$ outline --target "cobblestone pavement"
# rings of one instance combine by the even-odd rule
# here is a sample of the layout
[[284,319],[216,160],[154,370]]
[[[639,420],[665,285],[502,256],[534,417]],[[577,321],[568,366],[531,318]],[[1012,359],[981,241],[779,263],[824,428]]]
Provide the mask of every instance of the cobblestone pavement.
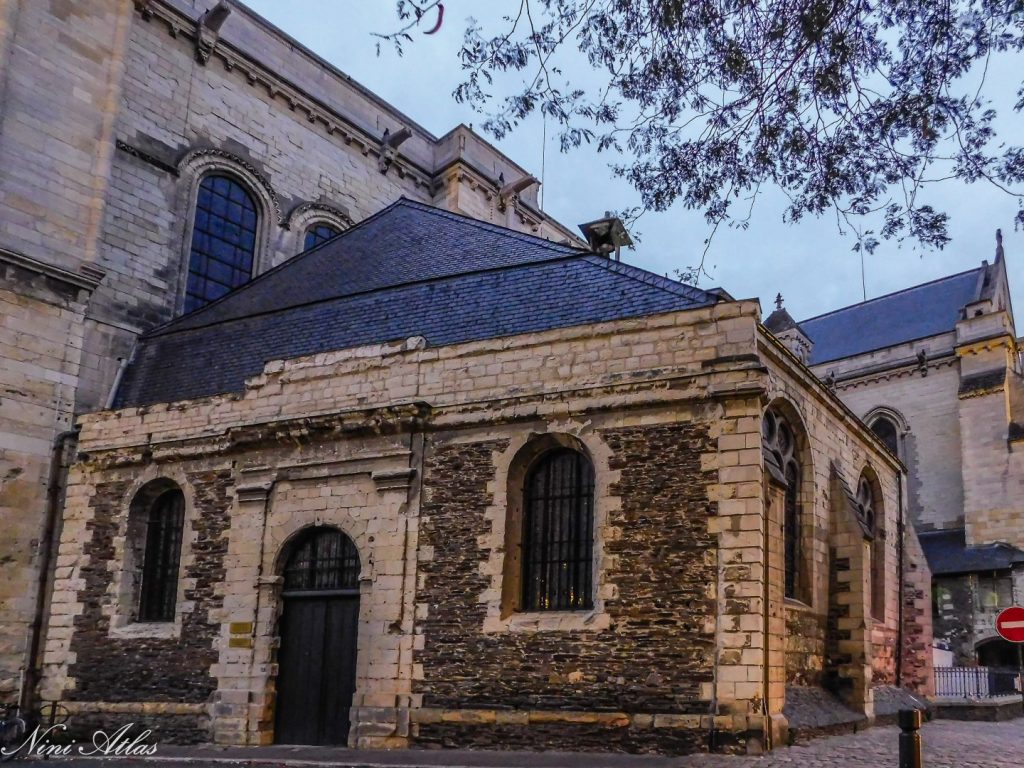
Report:
[[[860,733],[816,739],[807,745],[778,749],[761,758],[744,758],[713,756],[691,756],[681,761],[680,766],[707,768],[773,768],[785,766],[804,768],[898,768],[898,728],[894,726],[870,728]],[[925,724],[921,731],[924,748],[924,768],[1021,768],[1024,764],[1024,718],[998,723],[940,720]]]
[[[734,757],[715,755],[695,755],[677,758],[618,755],[441,750],[437,751],[401,750],[386,752],[309,747],[227,748],[205,747],[169,747],[161,749],[157,758],[144,759],[124,758],[108,759],[54,758],[45,764],[56,768],[299,768],[468,768],[898,768],[898,727],[876,727],[854,734],[816,739],[807,745],[778,749],[764,757]],[[926,724],[922,730],[925,768],[1024,768],[1024,718],[1001,723],[965,722],[943,720]],[[20,764],[41,766],[42,762],[32,761]]]

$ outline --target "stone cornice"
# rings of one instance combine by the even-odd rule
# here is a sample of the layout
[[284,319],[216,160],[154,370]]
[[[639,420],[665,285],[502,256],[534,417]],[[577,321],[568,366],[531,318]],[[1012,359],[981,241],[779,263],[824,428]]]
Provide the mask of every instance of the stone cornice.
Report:
[[[442,431],[455,427],[493,426],[533,420],[539,412],[566,413],[585,415],[611,411],[628,411],[656,409],[699,398],[732,399],[764,396],[763,367],[759,364],[729,365],[696,373],[662,374],[632,381],[581,386],[557,392],[521,394],[511,393],[506,397],[441,405],[425,403],[401,403],[372,408],[229,426],[213,434],[196,434],[175,438],[159,438],[147,433],[137,443],[83,445],[81,459],[105,468],[145,463],[153,460],[188,459],[284,444],[301,444],[345,435],[386,434],[413,431]],[[739,372],[755,377],[744,381],[731,380]]]
[[1009,334],[1001,333],[992,336],[958,345],[955,351],[956,357],[963,357],[967,355],[973,355],[988,351],[1002,347],[1012,350],[1015,348],[1015,339]]
[[848,374],[836,379],[836,390],[844,391],[879,382],[908,377],[915,375],[919,376],[930,370],[938,370],[944,368],[954,367],[957,363],[956,357],[948,353],[940,357],[928,360],[924,366],[917,362],[901,361],[895,364],[882,366],[862,372]]
[[[107,468],[145,464],[154,460],[187,459],[283,444],[304,444],[343,435],[390,434],[421,426],[431,410],[424,402],[379,408],[232,426],[214,435],[193,436],[165,441],[151,441],[149,437],[143,442],[108,448],[91,448],[79,454],[78,462],[90,462],[101,468]],[[258,488],[260,484],[254,482],[253,487]]]
[[80,265],[80,272],[76,273],[42,262],[28,256],[0,247],[0,263],[10,264],[23,269],[43,275],[49,278],[74,287],[92,292],[99,285],[106,273],[102,268],[89,264]]
[[[353,146],[365,155],[373,155],[379,158],[382,152],[380,137],[374,135],[308,93],[298,86],[268,69],[224,38],[220,38],[209,54],[209,60],[219,59],[227,71],[239,70],[251,86],[261,88],[271,99],[284,101],[291,111],[304,113],[309,123],[318,125],[330,136],[339,136],[345,144]],[[154,0],[135,4],[145,21],[157,20],[163,23],[172,38],[182,37],[195,41],[198,33],[196,20],[170,6]],[[390,164],[402,178],[409,177],[419,186],[430,190],[433,173],[405,157],[398,154]],[[427,136],[427,140],[434,141],[433,137]]]
[[[353,147],[365,156],[374,156],[379,160],[385,155],[380,136],[375,135],[310,94],[300,87],[267,68],[224,38],[219,38],[208,54],[208,60],[219,59],[227,71],[238,70],[253,87],[260,88],[273,100],[283,100],[291,111],[304,113],[309,123],[317,125],[330,137],[338,136],[345,144]],[[407,157],[396,153],[389,156],[388,169],[393,168],[400,178],[407,178],[434,195],[453,166],[476,174],[478,187],[486,191],[488,197],[495,196],[499,188],[498,181],[460,156],[439,169],[425,167]],[[184,37],[194,41],[198,39],[197,21],[181,11],[158,0],[135,0],[136,8],[145,21],[158,20],[164,24],[172,37]],[[517,199],[514,211],[523,224],[535,230],[545,221],[571,238],[577,237],[561,223]],[[120,141],[118,148],[165,170],[170,170],[162,160]],[[396,122],[410,123],[407,117],[391,109],[367,91],[365,96],[380,105],[382,110],[392,112]],[[440,140],[418,127],[421,138],[435,146]],[[518,168],[515,163],[495,149],[494,153]],[[322,66],[330,67],[313,54],[309,54]],[[361,92],[365,90],[353,83],[347,83]]]

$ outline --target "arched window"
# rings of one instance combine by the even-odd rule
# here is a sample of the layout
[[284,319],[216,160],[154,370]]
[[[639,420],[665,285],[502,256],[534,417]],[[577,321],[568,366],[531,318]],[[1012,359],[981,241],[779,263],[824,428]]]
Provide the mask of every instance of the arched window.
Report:
[[357,590],[360,570],[359,556],[355,546],[348,536],[334,528],[314,528],[304,535],[296,544],[285,566],[283,592],[329,592]]
[[899,456],[899,447],[898,430],[896,424],[889,418],[885,416],[879,416],[871,422],[870,428],[882,441],[893,455]]
[[591,608],[593,604],[592,585],[593,548],[594,472],[590,459],[578,451],[566,448],[553,450],[541,456],[528,473],[525,480],[522,543],[523,558],[521,606],[523,610],[578,610]]
[[875,483],[863,473],[858,483],[856,498],[856,506],[857,512],[871,538],[870,548],[871,616],[880,620],[884,618],[885,587],[885,541],[881,526],[881,512]]
[[799,571],[801,532],[800,486],[802,473],[797,453],[795,434],[787,420],[780,413],[769,409],[765,414],[762,426],[762,446],[769,473],[784,486],[783,535],[785,585],[785,597],[797,598],[800,590]]
[[178,586],[178,576],[184,518],[184,497],[180,489],[172,488],[161,493],[150,505],[146,519],[146,526],[138,616],[140,622],[171,622],[175,617]]
[[258,222],[257,208],[253,198],[243,186],[230,177],[215,174],[204,177],[200,183],[197,196],[184,308],[188,312],[203,306],[248,281],[253,272]]
[[306,231],[303,250],[308,250],[340,234],[340,230],[328,224],[320,222],[313,225]]

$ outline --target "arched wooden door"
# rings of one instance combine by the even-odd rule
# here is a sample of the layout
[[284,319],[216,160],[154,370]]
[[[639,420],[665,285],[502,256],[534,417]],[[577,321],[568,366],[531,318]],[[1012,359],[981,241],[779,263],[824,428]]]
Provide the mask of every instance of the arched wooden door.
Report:
[[356,547],[345,534],[330,528],[314,528],[297,541],[286,563],[282,595],[284,603],[281,620],[275,716],[275,742],[286,744],[346,744],[349,730],[350,713],[355,685],[359,603],[358,580],[360,565]]

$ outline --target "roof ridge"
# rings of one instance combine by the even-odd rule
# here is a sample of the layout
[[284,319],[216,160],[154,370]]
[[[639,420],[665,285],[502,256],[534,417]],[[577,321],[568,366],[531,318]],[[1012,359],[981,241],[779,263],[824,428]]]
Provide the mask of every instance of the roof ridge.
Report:
[[577,259],[586,260],[592,253],[568,253],[559,258],[536,259],[513,264],[509,264],[401,282],[341,295],[336,295],[272,308],[232,317],[221,318],[204,324],[178,328],[168,328],[167,324],[146,333],[140,338],[150,338],[167,336],[175,333],[201,330],[227,323],[250,319],[351,298],[386,292],[411,286],[438,283],[463,277],[506,271],[537,265],[557,263]]
[[592,257],[591,261],[608,270],[677,295],[681,295],[689,299],[698,300],[698,296],[705,301],[711,294],[697,287],[681,282],[672,280],[647,269],[598,255],[591,252],[585,255]]
[[463,222],[471,226],[491,231],[496,231],[517,239],[523,239],[529,242],[533,242],[553,250],[567,250],[585,254],[593,252],[585,248],[568,244],[557,243],[537,235],[527,233],[460,213],[452,211],[408,198],[403,195],[393,205],[405,204],[436,215]]
[[984,264],[979,266],[948,275],[895,291],[867,300],[848,305],[799,321],[799,324],[803,324],[858,307],[864,306],[916,290],[967,275],[985,269]]

